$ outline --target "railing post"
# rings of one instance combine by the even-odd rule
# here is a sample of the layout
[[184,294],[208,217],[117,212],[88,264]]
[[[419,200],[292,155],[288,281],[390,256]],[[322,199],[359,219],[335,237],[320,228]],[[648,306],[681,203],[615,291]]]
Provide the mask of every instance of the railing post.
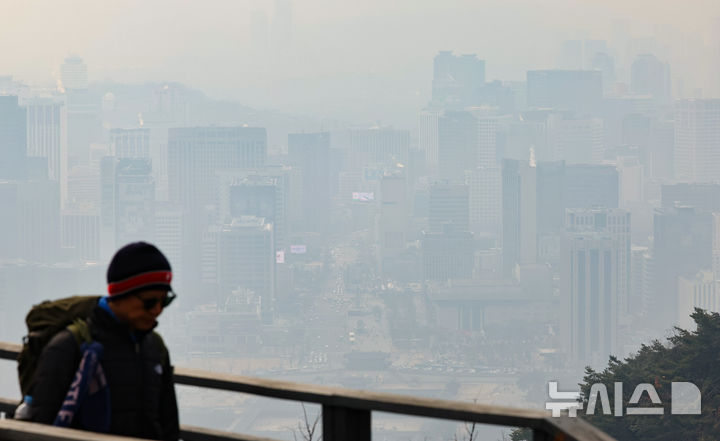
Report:
[[323,405],[322,409],[323,431],[323,441],[371,441],[371,412],[368,410],[361,410],[327,405]]

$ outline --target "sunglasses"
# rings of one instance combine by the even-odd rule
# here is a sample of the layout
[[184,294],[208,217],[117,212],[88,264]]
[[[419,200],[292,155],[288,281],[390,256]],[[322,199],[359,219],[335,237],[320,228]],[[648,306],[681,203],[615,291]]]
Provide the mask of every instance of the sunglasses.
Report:
[[156,297],[145,299],[141,298],[138,293],[133,294],[143,303],[143,308],[149,311],[155,308],[159,302],[164,309],[171,304],[177,296],[173,291],[169,291],[167,295],[161,298]]

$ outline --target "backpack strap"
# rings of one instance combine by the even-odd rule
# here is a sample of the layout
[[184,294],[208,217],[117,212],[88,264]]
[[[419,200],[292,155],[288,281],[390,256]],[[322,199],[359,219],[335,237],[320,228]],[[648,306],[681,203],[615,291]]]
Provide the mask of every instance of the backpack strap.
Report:
[[73,323],[67,326],[67,328],[71,333],[75,339],[79,348],[84,343],[88,343],[92,342],[92,339],[89,326],[86,320],[76,318]]

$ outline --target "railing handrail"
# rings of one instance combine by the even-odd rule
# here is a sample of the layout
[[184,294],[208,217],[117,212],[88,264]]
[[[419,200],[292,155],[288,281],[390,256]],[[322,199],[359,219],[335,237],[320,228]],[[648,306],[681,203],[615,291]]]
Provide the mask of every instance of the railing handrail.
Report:
[[[577,418],[550,418],[545,411],[433,399],[316,385],[303,384],[285,381],[218,373],[180,368],[176,368],[174,378],[176,384],[239,392],[273,398],[321,404],[324,408],[337,408],[368,412],[377,411],[424,417],[515,427],[525,427],[546,433],[561,433],[572,439],[580,441],[615,441],[613,438],[581,419]],[[21,349],[20,345],[0,341],[0,359],[16,360]]]

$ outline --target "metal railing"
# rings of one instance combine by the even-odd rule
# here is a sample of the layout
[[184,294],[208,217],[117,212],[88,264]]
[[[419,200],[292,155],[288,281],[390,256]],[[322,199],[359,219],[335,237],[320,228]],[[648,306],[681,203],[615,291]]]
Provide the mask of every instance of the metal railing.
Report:
[[[581,419],[564,417],[552,418],[544,411],[449,401],[305,384],[243,376],[223,374],[180,368],[176,368],[174,378],[176,384],[228,391],[241,392],[265,397],[320,404],[322,408],[322,441],[369,441],[371,437],[371,412],[376,411],[481,424],[528,428],[533,431],[533,441],[615,441],[613,438]],[[184,441],[237,440],[262,441],[262,438],[187,426],[181,426],[181,436]],[[20,350],[20,345],[0,342],[0,359],[16,360]],[[11,412],[18,402],[0,398],[0,411]],[[74,440],[79,438],[61,438],[49,436],[44,438],[32,438],[40,440]],[[7,439],[2,436],[6,421],[1,421],[0,426],[0,439]],[[52,429],[48,426],[42,426],[46,431]],[[84,439],[88,439],[87,432],[80,432],[86,435]],[[26,426],[19,425],[12,427],[22,428]],[[96,438],[104,440],[111,438]]]

